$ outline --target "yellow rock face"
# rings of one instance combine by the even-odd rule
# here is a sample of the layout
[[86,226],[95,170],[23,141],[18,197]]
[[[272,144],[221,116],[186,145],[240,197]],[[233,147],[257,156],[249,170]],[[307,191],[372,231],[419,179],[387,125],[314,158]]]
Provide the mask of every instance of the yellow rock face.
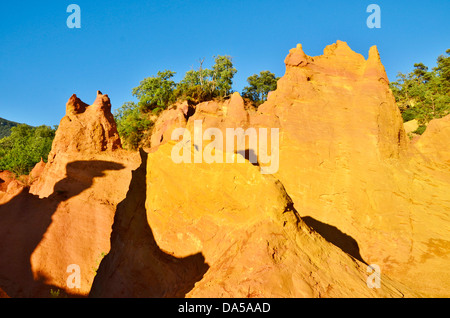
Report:
[[149,154],[147,165],[147,190],[146,203],[147,219],[159,248],[173,257],[182,258],[201,253],[209,267],[204,276],[186,296],[193,297],[398,297],[412,294],[406,287],[394,282],[386,276],[380,289],[370,289],[367,285],[367,266],[351,257],[310,229],[300,218],[282,184],[272,176],[260,174],[259,168],[248,162],[231,164],[183,163],[177,164],[172,161],[171,154],[174,142],[163,144],[155,153]]
[[[339,42],[326,48],[322,56],[306,58],[309,63],[296,66],[287,64],[286,75],[278,82],[278,88],[260,108],[260,112],[267,117],[274,115],[279,118],[280,130],[284,132],[280,147],[280,169],[276,175],[285,187],[301,216],[334,227],[354,239],[358,244],[361,258],[369,264],[378,264],[385,273],[407,284],[427,296],[448,296],[450,292],[450,272],[447,265],[450,249],[449,170],[442,167],[448,163],[448,119],[442,119],[431,124],[427,133],[413,146],[408,145],[400,114],[388,85],[387,78],[375,47],[371,48],[368,60],[350,50],[346,43]],[[330,231],[324,226],[319,226],[321,234],[327,237]],[[430,169],[418,164],[420,156],[422,162],[429,162]],[[345,243],[336,240],[337,245]]]
[[[306,223],[335,245],[354,257],[369,264],[378,264],[384,273],[404,283],[423,296],[450,296],[450,271],[447,265],[450,251],[450,224],[449,133],[450,129],[449,116],[432,122],[423,136],[415,144],[410,144],[405,132],[401,116],[388,85],[388,80],[376,46],[370,49],[368,59],[352,51],[345,42],[340,41],[325,48],[323,55],[312,57],[306,55],[300,45],[290,51],[285,60],[287,73],[278,81],[278,89],[271,93],[268,100],[255,111],[245,109],[236,93],[225,103],[210,102],[198,105],[195,112],[183,126],[193,133],[194,120],[201,120],[204,128],[217,127],[224,133],[227,127],[280,128],[279,169],[273,176],[281,183],[294,204],[294,208]],[[189,245],[191,249],[200,248],[202,240],[181,235],[179,246]],[[232,117],[227,110],[231,107],[238,109],[240,115]],[[217,195],[216,204],[221,205],[221,195]],[[236,196],[233,202],[246,199]],[[211,187],[205,180],[205,191]],[[160,228],[174,226],[168,223]],[[188,189],[188,183],[181,188]]]

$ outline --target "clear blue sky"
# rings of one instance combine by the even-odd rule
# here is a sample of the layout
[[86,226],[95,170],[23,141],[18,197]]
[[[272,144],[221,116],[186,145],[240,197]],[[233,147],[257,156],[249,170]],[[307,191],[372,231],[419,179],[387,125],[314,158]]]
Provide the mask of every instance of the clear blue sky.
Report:
[[[394,80],[398,71],[409,72],[415,62],[422,62],[430,67],[435,66],[436,57],[450,47],[450,0],[407,1],[373,0],[321,1],[317,0],[273,1],[260,0],[156,1],[70,0],[44,1],[2,1],[0,8],[0,117],[32,125],[56,125],[64,115],[66,102],[73,93],[89,104],[94,101],[97,89],[109,95],[114,109],[133,99],[130,91],[144,78],[155,74],[159,70],[169,69],[177,73],[175,80],[179,81],[192,66],[196,67],[198,59],[204,57],[206,66],[210,66],[214,55],[231,55],[238,71],[234,80],[234,90],[240,92],[245,85],[247,77],[262,70],[270,70],[280,77],[285,73],[284,59],[290,49],[301,43],[306,53],[313,56],[322,54],[325,46],[338,40],[346,41],[353,50],[367,57],[370,46],[377,45],[390,80]],[[381,7],[381,29],[369,29],[366,24],[367,6],[373,2]],[[65,10],[73,2],[81,7],[81,29],[69,29],[65,23],[69,14]]]

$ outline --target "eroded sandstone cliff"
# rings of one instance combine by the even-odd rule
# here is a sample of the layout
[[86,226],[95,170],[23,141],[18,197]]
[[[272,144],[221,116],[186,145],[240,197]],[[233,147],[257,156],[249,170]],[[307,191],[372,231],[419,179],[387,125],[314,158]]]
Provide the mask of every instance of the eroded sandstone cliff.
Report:
[[[366,263],[379,265],[384,273],[396,278],[424,295],[433,296],[449,295],[450,272],[446,266],[450,249],[449,214],[450,210],[448,133],[449,129],[448,117],[433,121],[424,135],[412,145],[406,136],[400,114],[388,85],[388,80],[376,47],[371,47],[367,59],[351,50],[345,42],[340,41],[325,48],[323,55],[312,57],[306,55],[300,45],[290,51],[285,60],[286,74],[279,80],[277,90],[270,93],[268,101],[255,110],[247,107],[238,93],[234,93],[228,101],[197,104],[189,116],[183,116],[180,107],[164,112],[156,124],[151,146],[156,147],[169,141],[173,130],[178,127],[186,127],[192,137],[196,120],[201,120],[203,131],[209,128],[217,128],[225,134],[226,128],[280,128],[279,169],[274,175],[283,185],[302,219],[325,238],[355,258]],[[238,153],[259,155],[258,148],[251,148],[247,141],[243,149],[234,149]],[[163,125],[170,121],[173,125]]]
[[[109,252],[111,228],[117,204],[125,197],[131,178],[131,171],[139,165],[138,155],[122,151],[108,96],[98,92],[96,101],[90,106],[83,103],[74,95],[68,100],[66,116],[62,119],[54,140],[47,164],[38,163],[31,173],[31,186],[14,188],[11,180],[7,189],[0,198],[0,234],[2,245],[0,252],[0,286],[10,297],[50,297],[52,292],[61,296],[65,294],[85,296],[89,293],[97,269],[103,255]],[[68,280],[72,272],[73,264],[80,274],[79,281],[73,280],[74,285],[68,284]]]
[[[450,251],[450,116],[432,121],[423,135],[413,143],[408,140],[376,46],[371,48],[367,59],[351,50],[345,42],[339,41],[326,47],[322,56],[307,56],[300,45],[290,51],[285,60],[286,72],[266,102],[257,109],[249,106],[237,92],[224,101],[211,101],[193,105],[180,103],[160,114],[149,139],[150,148],[135,153],[122,150],[108,96],[98,92],[96,101],[90,106],[73,96],[69,99],[47,163],[39,163],[33,173],[30,187],[25,187],[3,172],[0,187],[0,288],[10,296],[49,296],[49,289],[60,289],[70,295],[99,297],[429,297],[450,295],[450,272],[447,265]],[[261,129],[277,129],[279,136],[277,167],[271,175],[261,173],[267,164],[260,149],[248,140],[226,152],[226,131],[230,128],[255,129],[259,146],[264,140]],[[222,142],[215,141],[214,158],[234,158],[236,162],[174,162],[173,150],[179,143],[171,135],[177,128],[184,128],[192,138],[187,149],[189,159],[211,151],[212,138],[205,138],[199,143],[194,136],[200,122],[203,133],[210,127],[221,133]],[[81,287],[69,289],[67,268],[73,263],[81,267]],[[381,288],[369,288],[367,268],[372,263],[381,268]],[[256,162],[241,159],[256,156]]]

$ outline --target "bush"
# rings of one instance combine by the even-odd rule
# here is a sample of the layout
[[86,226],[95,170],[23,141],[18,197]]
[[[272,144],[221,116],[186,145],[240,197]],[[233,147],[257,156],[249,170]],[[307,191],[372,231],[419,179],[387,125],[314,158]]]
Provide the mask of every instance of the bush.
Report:
[[191,70],[186,73],[183,79],[180,83],[176,83],[171,79],[176,73],[169,70],[158,71],[157,75],[146,78],[140,82],[140,85],[132,90],[132,94],[138,99],[138,103],[130,102],[126,103],[113,114],[115,118],[119,134],[124,145],[128,149],[135,150],[141,146],[145,140],[147,134],[154,123],[150,120],[151,116],[158,116],[160,113],[178,100],[186,100],[195,103],[211,100],[214,98],[222,98],[231,92],[232,79],[236,71],[229,56],[216,56],[214,65],[211,70],[202,68],[203,60],[200,62],[200,66],[198,70]]
[[402,114],[403,119],[405,122],[416,118],[420,126],[415,132],[421,134],[425,131],[427,125],[432,119],[444,117],[450,113],[450,55],[450,50],[446,51],[447,56],[442,55],[438,57],[436,67],[429,71],[427,66],[422,63],[416,63],[412,72],[405,74],[399,73],[396,82],[392,82],[390,86],[395,97],[398,106]]
[[247,82],[249,83],[249,86],[245,87],[242,93],[242,96],[249,99],[254,102],[255,106],[258,106],[267,100],[268,95],[270,91],[276,90],[277,86],[277,82],[279,79],[272,73],[268,71],[261,71],[259,75],[255,74],[247,78]]
[[53,129],[47,126],[32,127],[24,124],[11,128],[11,135],[0,140],[0,170],[8,170],[15,173],[17,175],[28,175],[35,165],[42,159],[46,162],[49,153],[51,149],[53,140],[55,136],[56,127]]
[[156,108],[166,109],[171,103],[175,102],[174,90],[176,87],[176,83],[170,79],[175,75],[175,72],[166,70],[165,72],[158,71],[157,76],[154,76],[146,78],[141,82],[139,86],[133,89],[133,95],[139,99],[138,105],[141,111],[146,112],[151,111]]
[[402,112],[402,117],[404,122],[407,122],[412,120],[415,119],[416,115],[414,111],[411,109],[406,109],[406,110]]
[[194,103],[198,103],[216,98],[222,98],[230,94],[232,90],[232,80],[237,71],[234,67],[230,56],[219,56],[215,57],[215,63],[210,70],[203,68],[203,60],[200,60],[200,67],[196,70],[191,70],[185,73],[185,76],[181,82],[177,84],[177,86],[175,94],[178,100],[187,100]]
[[[138,105],[132,102],[128,102],[114,112],[114,116],[116,121],[118,131],[125,148],[132,150],[136,150],[140,145],[144,135],[144,132],[150,128],[153,124],[151,120],[148,119],[148,115],[143,113]],[[161,111],[161,108],[157,107],[152,110],[152,112],[157,112]]]
[[413,133],[421,135],[425,132],[426,128],[426,126],[419,126]]

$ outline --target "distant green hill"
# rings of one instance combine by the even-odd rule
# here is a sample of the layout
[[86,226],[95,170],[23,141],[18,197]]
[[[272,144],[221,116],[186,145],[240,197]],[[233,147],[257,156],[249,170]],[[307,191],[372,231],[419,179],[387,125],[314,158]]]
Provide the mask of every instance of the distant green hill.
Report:
[[10,135],[11,131],[11,128],[17,126],[18,124],[18,123],[6,120],[7,119],[0,118],[0,139],[1,139]]

